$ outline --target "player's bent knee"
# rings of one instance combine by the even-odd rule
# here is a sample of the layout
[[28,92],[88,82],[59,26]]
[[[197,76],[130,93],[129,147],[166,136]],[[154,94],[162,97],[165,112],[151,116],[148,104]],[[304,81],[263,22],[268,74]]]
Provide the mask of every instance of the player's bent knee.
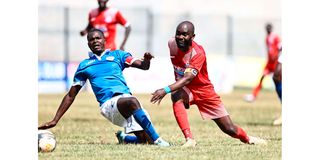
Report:
[[140,105],[139,101],[134,97],[130,97],[129,99],[128,97],[128,107],[132,109],[137,109],[141,108]]
[[127,118],[133,114],[135,110],[142,108],[140,106],[140,105],[139,101],[134,97],[128,97],[124,98],[120,98],[118,101],[118,109],[121,114],[126,118]]
[[175,92],[171,94],[171,99],[173,103],[174,103],[181,99],[181,97],[178,92]]
[[274,83],[278,83],[281,82],[280,77],[280,75],[276,73],[273,75],[273,79]]
[[189,97],[188,95],[184,90],[180,89],[181,90],[178,90],[172,93],[171,95],[171,99],[173,103],[183,100],[184,103],[189,101]]

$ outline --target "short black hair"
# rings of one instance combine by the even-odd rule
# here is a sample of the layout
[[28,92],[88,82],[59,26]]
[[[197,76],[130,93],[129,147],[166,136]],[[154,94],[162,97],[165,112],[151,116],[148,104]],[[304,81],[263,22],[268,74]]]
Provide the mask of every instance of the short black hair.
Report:
[[267,22],[265,26],[271,28],[273,27],[272,23],[268,22],[268,24]]
[[102,32],[100,29],[93,28],[91,29],[90,29],[87,35],[87,40],[89,35],[89,34],[93,32],[99,32],[99,33],[103,38],[104,36],[103,30]]
[[186,21],[188,20],[184,21],[178,24],[180,25],[177,26],[177,30],[180,26],[181,28],[184,24],[185,25],[188,27],[192,34],[194,34],[195,30],[195,28],[192,22],[190,21]]

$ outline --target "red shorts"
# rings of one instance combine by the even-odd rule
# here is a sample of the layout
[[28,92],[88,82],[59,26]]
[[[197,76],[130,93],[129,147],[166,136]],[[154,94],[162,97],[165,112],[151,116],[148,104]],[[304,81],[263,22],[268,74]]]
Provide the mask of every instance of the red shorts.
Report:
[[277,61],[275,62],[267,62],[267,63],[264,69],[263,74],[263,75],[267,75],[271,73],[275,73],[274,72],[278,63]]
[[197,89],[197,93],[194,92],[187,87],[183,87],[184,91],[188,94],[189,98],[189,103],[190,105],[194,104],[197,105],[198,108],[201,115],[203,119],[215,119],[223,117],[229,115],[225,108],[225,107],[221,101],[219,96],[215,93],[213,87],[209,88],[204,90],[206,91],[201,93],[203,94],[199,94],[199,89]]

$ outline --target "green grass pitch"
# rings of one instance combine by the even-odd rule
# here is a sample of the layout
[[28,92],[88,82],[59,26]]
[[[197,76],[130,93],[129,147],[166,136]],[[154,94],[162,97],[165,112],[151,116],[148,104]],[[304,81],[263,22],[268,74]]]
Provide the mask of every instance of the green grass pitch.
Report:
[[[144,160],[156,159],[167,160],[173,159],[180,160],[210,160],[235,160],[239,159],[248,160],[268,160],[281,159],[281,145],[282,141],[281,130],[281,126],[272,126],[272,122],[281,113],[281,105],[276,95],[275,91],[262,90],[257,100],[253,103],[247,103],[242,100],[243,95],[251,90],[237,89],[231,94],[220,95],[234,123],[241,126],[249,135],[258,136],[264,138],[268,141],[268,145],[247,145],[242,143],[238,140],[234,139],[223,133],[213,121],[202,119],[196,106],[191,106],[188,113],[191,129],[198,144],[195,148],[180,148],[184,142],[184,138],[174,118],[171,105],[170,96],[168,94],[159,106],[150,103],[151,94],[135,94],[142,104],[144,108],[148,110],[154,125],[159,134],[174,146],[167,148],[162,148],[152,145],[118,145],[114,132],[123,129],[112,124],[100,114],[100,111],[94,95],[84,92],[80,92],[70,109],[65,114],[61,119],[57,126],[50,130],[55,134],[57,141],[57,148],[52,153],[38,153],[39,160],[114,160],[118,159],[125,160],[131,160],[135,159]],[[38,121],[39,125],[52,119],[64,95],[62,94],[39,94]]]

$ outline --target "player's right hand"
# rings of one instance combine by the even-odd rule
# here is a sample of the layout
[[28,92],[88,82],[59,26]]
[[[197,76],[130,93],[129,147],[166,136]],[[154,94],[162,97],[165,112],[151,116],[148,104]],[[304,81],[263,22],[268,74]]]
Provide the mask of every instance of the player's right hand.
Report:
[[53,121],[49,121],[51,122],[47,122],[38,127],[38,129],[48,129],[56,126],[57,122]]
[[155,57],[149,52],[146,52],[144,55],[144,60],[150,60]]
[[150,101],[150,102],[154,104],[157,103],[159,105],[161,101],[167,93],[163,90],[165,89],[160,89],[156,90],[156,91],[152,93],[152,97]]

